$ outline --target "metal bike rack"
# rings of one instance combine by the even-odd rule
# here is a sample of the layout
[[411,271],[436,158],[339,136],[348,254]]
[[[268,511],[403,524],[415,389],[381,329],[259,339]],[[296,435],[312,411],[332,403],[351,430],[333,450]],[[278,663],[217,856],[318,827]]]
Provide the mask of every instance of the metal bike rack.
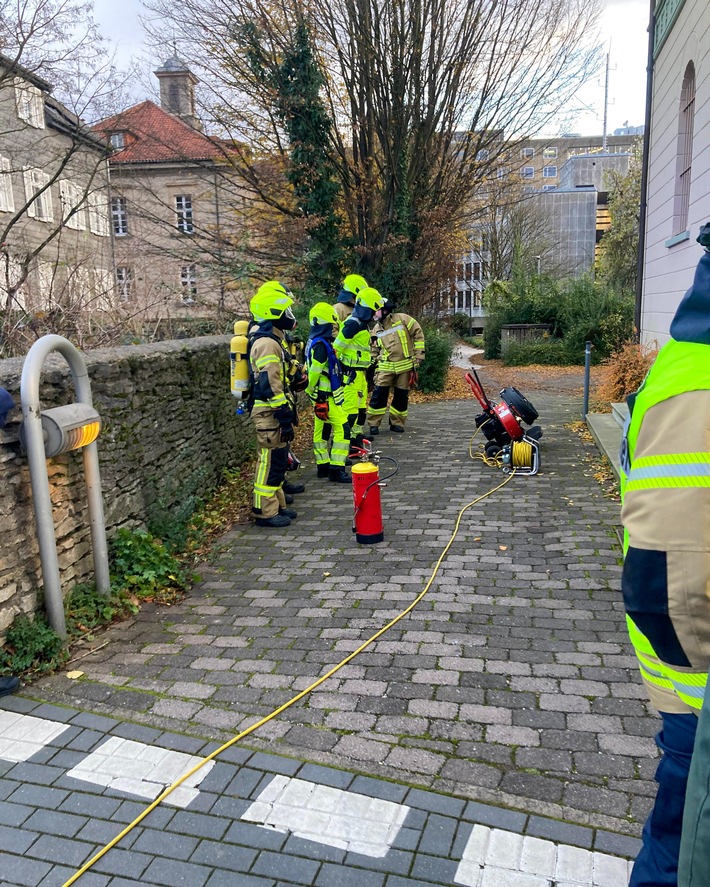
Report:
[[[28,456],[34,509],[44,585],[45,602],[51,626],[63,639],[67,636],[46,459],[70,450],[82,448],[92,544],[96,586],[100,593],[109,594],[110,584],[104,514],[96,438],[100,431],[100,417],[94,409],[88,372],[80,352],[66,339],[57,335],[48,335],[39,339],[31,348],[24,362],[21,381],[21,396],[23,419],[21,438]],[[69,365],[78,402],[41,412],[39,394],[41,371],[48,354],[58,351]]]

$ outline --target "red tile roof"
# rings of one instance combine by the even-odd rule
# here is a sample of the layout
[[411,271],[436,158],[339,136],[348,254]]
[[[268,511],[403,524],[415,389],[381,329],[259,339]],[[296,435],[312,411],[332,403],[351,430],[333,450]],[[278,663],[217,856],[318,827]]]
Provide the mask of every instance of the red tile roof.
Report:
[[94,130],[101,133],[108,139],[111,133],[125,132],[126,147],[114,153],[111,158],[111,163],[134,163],[216,159],[224,154],[216,143],[175,116],[163,110],[149,100],[147,100],[95,125]]

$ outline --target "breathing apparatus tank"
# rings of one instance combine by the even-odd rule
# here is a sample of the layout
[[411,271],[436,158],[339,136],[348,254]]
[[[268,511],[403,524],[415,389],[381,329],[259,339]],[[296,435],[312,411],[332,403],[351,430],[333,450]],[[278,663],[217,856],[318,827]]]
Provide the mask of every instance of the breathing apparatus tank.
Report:
[[249,325],[248,321],[236,321],[234,325],[234,335],[231,340],[230,347],[230,371],[231,393],[238,401],[242,401],[247,397],[249,386],[249,367],[247,358],[248,346],[248,340],[247,333]]

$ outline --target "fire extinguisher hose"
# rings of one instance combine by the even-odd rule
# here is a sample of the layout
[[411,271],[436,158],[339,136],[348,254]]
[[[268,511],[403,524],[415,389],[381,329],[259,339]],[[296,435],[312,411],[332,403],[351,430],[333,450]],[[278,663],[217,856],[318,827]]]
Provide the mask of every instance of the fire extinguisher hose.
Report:
[[[202,760],[169,786],[114,838],[102,848],[71,877],[61,887],[69,887],[73,884],[137,825],[144,819],[177,788],[207,763],[213,760],[226,750],[276,717],[309,694],[349,663],[411,612],[421,601],[429,590],[445,557],[457,536],[462,518],[465,512],[503,487],[516,475],[513,470],[503,482],[473,500],[461,508],[457,516],[452,534],[441,553],[425,586],[419,594],[407,607],[336,665],[306,688],[266,716],[233,737]],[[386,477],[393,476],[396,470]]]

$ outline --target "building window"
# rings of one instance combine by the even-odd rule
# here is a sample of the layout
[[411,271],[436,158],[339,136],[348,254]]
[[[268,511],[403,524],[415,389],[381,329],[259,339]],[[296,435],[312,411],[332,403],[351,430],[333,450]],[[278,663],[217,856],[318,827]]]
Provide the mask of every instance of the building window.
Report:
[[554,185],[544,185],[542,189],[543,192],[552,191],[552,190],[556,190],[556,186]]
[[473,265],[472,273],[473,280],[478,281],[481,279],[481,263],[476,261]]
[[481,308],[482,303],[481,292],[479,291],[473,291],[473,308]]
[[122,150],[125,146],[125,132],[116,132],[110,134],[110,143],[112,148],[116,150]]
[[0,156],[0,211],[9,212],[14,212],[15,210],[11,173],[10,172],[11,167],[9,159],[4,157]]
[[116,285],[118,293],[118,298],[119,302],[126,302],[131,301],[133,284],[133,278],[132,269],[126,266],[118,266],[116,269]]
[[29,203],[27,213],[29,217],[45,221],[53,221],[53,213],[51,193],[49,186],[50,176],[37,168],[29,168],[24,170],[25,197]]
[[182,291],[182,301],[189,304],[193,302],[197,295],[196,264],[190,264],[181,267],[180,280]]
[[108,204],[106,196],[102,192],[96,191],[92,191],[89,196],[88,206],[89,218],[89,226],[92,233],[101,236],[109,236]]
[[534,148],[530,147],[523,147],[520,155],[522,159],[530,159],[535,156],[535,152]]
[[500,179],[506,178],[509,174],[509,169],[506,167],[499,167],[496,171],[497,178]]
[[60,202],[62,213],[62,221],[66,226],[76,230],[84,230],[86,226],[85,223],[85,214],[83,208],[79,208],[84,200],[84,195],[82,189],[76,183],[66,180],[60,180],[59,185]]
[[45,125],[44,112],[44,101],[42,92],[37,88],[20,80],[16,80],[15,85],[16,105],[19,118],[34,128],[44,129]]
[[127,209],[126,198],[115,196],[111,198],[111,212],[114,236],[124,236],[128,234]]
[[520,172],[521,178],[526,179],[530,179],[534,178],[534,174],[535,172],[534,167],[526,166],[521,168]]
[[472,276],[473,270],[473,262],[466,262],[464,265],[464,280],[470,280]]
[[548,159],[556,159],[558,155],[558,151],[557,147],[548,147],[543,149],[543,158],[547,160]]
[[679,234],[687,230],[690,198],[694,125],[695,91],[695,70],[694,65],[691,61],[686,68],[681,93],[677,149],[677,165],[674,210],[674,227],[673,234]]
[[190,234],[194,233],[193,217],[192,200],[191,195],[179,195],[175,197],[177,221],[177,227],[180,232],[186,234]]
[[543,169],[543,178],[555,178],[558,174],[558,170],[557,166],[545,166]]
[[490,151],[487,149],[480,149],[477,153],[476,160],[480,162],[484,162],[488,160],[490,156]]

